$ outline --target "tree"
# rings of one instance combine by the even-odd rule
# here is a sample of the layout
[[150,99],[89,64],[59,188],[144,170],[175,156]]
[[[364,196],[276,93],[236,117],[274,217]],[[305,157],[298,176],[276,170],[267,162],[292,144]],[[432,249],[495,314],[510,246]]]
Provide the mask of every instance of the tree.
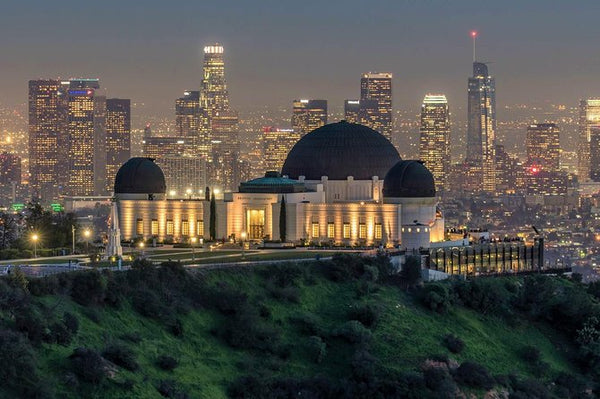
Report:
[[281,200],[279,224],[280,234],[280,238],[281,242],[285,242],[287,237],[287,218],[286,205],[285,196],[282,195],[282,200]]
[[406,261],[402,268],[401,275],[406,282],[408,286],[413,286],[417,284],[421,279],[421,261],[419,257],[415,256],[407,256]]
[[216,237],[216,202],[215,197],[213,192],[211,196],[210,205],[209,228],[209,232],[211,240],[214,240]]

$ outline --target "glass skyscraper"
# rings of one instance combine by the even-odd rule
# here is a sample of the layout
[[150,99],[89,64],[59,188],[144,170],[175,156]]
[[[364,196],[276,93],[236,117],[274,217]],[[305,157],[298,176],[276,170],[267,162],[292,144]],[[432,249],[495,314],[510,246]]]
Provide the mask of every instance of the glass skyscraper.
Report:
[[591,151],[592,127],[600,125],[600,99],[596,98],[591,99],[581,100],[579,108],[579,132],[578,155],[578,180],[581,182],[585,182],[591,180]]
[[392,73],[373,73],[369,72],[362,75],[361,80],[360,103],[362,116],[361,123],[383,134],[388,140],[392,141],[393,116],[392,115]]
[[447,100],[445,95],[437,95],[427,94],[424,99],[421,108],[419,158],[433,174],[437,191],[444,191],[447,187],[447,181],[450,165],[450,151],[449,144],[450,128],[449,109]]

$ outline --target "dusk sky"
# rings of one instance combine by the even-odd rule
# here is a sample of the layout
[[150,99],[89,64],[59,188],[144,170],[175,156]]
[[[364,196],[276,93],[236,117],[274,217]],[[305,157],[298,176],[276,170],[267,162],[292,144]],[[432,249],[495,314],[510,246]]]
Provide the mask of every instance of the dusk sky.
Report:
[[600,1],[435,1],[431,0],[409,1],[280,1],[123,1],[3,1],[0,20],[0,103],[9,107],[27,102],[27,80],[37,78],[99,77],[109,96],[127,98],[147,104],[147,111],[166,116],[171,115],[175,100],[186,89],[197,89],[201,83],[202,45],[218,41],[225,46],[226,72],[232,104],[241,109],[257,106],[288,106],[294,98],[321,98],[329,100],[331,108],[341,107],[344,99],[358,97],[360,73],[370,71],[390,71],[394,73],[394,109],[417,109],[425,92],[441,92],[448,96],[451,108],[465,107],[467,77],[471,72],[471,29],[479,31],[477,59],[491,62],[490,71],[496,78],[498,106],[547,101],[575,106],[579,97],[600,96]]

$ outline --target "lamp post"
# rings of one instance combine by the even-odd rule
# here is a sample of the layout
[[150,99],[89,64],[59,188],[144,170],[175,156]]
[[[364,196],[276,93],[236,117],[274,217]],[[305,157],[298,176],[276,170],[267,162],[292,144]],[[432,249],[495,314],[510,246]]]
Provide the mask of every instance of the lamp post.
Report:
[[189,187],[186,191],[186,193],[188,197],[188,199],[191,199],[192,194],[193,190],[190,188]]
[[75,253],[75,229],[76,231],[75,225],[72,225],[72,255],[76,254]]
[[242,259],[245,259],[245,245],[246,233],[247,232],[243,231],[241,233],[242,252]]
[[37,242],[39,239],[39,237],[37,233],[34,233],[31,237],[32,240],[34,244],[34,258],[38,257],[37,256]]
[[139,245],[141,252],[141,256],[143,259],[144,255],[144,243],[143,241],[139,243]]
[[85,229],[87,230],[84,230],[84,236],[86,240],[86,253],[90,254],[89,253],[89,239],[91,235],[91,231],[89,229]]
[[195,245],[197,241],[197,237],[191,237],[192,255],[192,261],[195,261]]

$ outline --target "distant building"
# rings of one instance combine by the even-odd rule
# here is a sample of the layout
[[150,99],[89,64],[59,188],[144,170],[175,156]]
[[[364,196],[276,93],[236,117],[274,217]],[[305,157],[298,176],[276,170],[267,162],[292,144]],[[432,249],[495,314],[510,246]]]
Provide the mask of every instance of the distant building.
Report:
[[187,157],[172,155],[156,159],[156,164],[160,166],[164,174],[169,193],[170,198],[194,198],[203,197],[203,193],[207,183],[207,179],[206,160],[196,157]]
[[344,100],[344,118],[347,122],[352,123],[360,123],[360,102],[357,98],[352,100]]
[[175,107],[176,111],[176,135],[187,140],[193,140],[193,144],[195,153],[206,160],[210,159],[211,146],[210,145],[210,120],[208,111],[201,107],[201,96],[200,91],[185,91],[183,97],[177,99]]
[[[361,81],[360,101],[362,117],[361,122],[384,135],[388,140],[392,140],[393,121],[392,106],[392,73],[369,73],[362,74]],[[375,104],[370,101],[377,101]]]
[[15,154],[13,154],[6,152],[2,152],[4,153],[0,153],[0,185],[8,185],[12,184],[21,185],[21,176],[22,172],[21,165],[21,157]]
[[495,194],[496,188],[495,153],[496,113],[495,79],[489,75],[487,65],[480,62],[473,62],[473,76],[468,78],[467,153],[466,161],[471,170],[471,175],[480,177],[479,190]]
[[526,147],[527,151],[527,164],[549,172],[557,172],[560,168],[560,144],[559,137],[560,129],[555,123],[540,123],[538,124],[532,124],[527,127]]
[[168,156],[193,156],[193,139],[189,138],[175,137],[149,136],[145,136],[143,142],[143,153],[144,157],[156,159]]
[[590,98],[592,99],[581,100],[579,107],[579,123],[578,127],[579,131],[578,154],[578,180],[581,182],[585,182],[590,181],[591,166],[590,162],[591,152],[590,146],[591,140],[591,132],[592,126],[600,125],[600,98]]
[[106,178],[107,184],[106,191],[111,193],[115,176],[118,170],[131,156],[131,108],[129,99],[119,99],[113,98],[106,100]]
[[50,80],[30,80],[28,101],[29,111],[29,158],[30,184],[32,188],[34,197],[49,201],[58,197],[61,185],[65,183],[64,178],[67,174],[66,165],[66,126],[67,96],[68,82],[64,82],[48,79]]
[[86,196],[105,193],[106,187],[106,97],[100,93],[99,79],[76,79],[69,82],[68,99],[67,129],[68,135],[67,145],[68,157],[67,186],[64,192],[70,196]]
[[450,165],[450,117],[448,103],[445,95],[435,95],[427,94],[424,99],[421,108],[419,158],[432,173],[439,191],[444,191],[447,187],[447,181]]
[[595,182],[600,182],[600,125],[590,126],[590,179]]
[[200,95],[200,106],[210,112],[209,117],[213,116],[214,111],[229,110],[229,99],[225,77],[224,49],[222,45],[216,43],[204,47],[203,79],[202,80]]
[[515,157],[509,155],[506,151],[504,145],[496,144],[495,149],[496,179],[496,193],[514,193],[518,190],[517,181],[517,175],[518,171],[521,167],[517,165],[517,161]]
[[302,99],[293,101],[293,112],[291,122],[292,129],[296,132],[303,136],[311,131],[327,124],[327,115],[328,109],[327,104],[327,100]]
[[283,129],[272,127],[264,127],[262,136],[264,172],[271,171],[280,171],[284,163],[288,153],[300,138],[300,134],[291,129]]

